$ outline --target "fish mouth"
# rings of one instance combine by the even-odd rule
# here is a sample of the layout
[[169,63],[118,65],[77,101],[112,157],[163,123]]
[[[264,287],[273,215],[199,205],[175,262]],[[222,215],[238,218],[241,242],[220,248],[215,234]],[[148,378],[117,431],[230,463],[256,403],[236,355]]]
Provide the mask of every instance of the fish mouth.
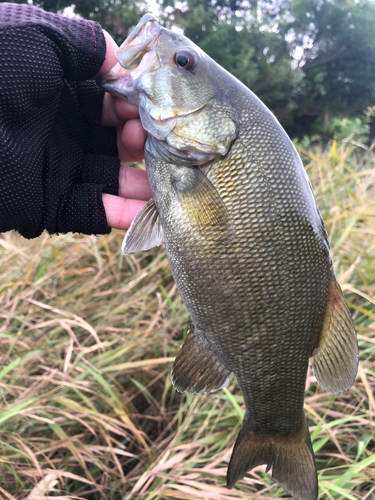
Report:
[[[202,165],[220,156],[216,151],[212,154],[211,149],[190,138],[185,140],[183,136],[178,136],[174,132],[178,122],[198,114],[206,105],[213,95],[198,103],[194,103],[185,109],[179,102],[174,101],[168,91],[166,73],[171,63],[171,56],[178,47],[181,40],[172,32],[161,27],[157,20],[152,15],[146,14],[140,21],[120,47],[114,52],[118,62],[109,72],[98,79],[97,83],[106,91],[139,106],[139,113],[143,128],[149,133],[146,148],[153,155],[161,156],[167,161],[174,161],[179,164],[188,165]],[[156,72],[160,68],[166,71],[158,77],[150,77],[150,73]],[[160,93],[166,94],[161,100]]]
[[160,62],[156,48],[160,33],[161,28],[157,20],[151,14],[145,14],[120,47],[115,50],[115,56],[118,62],[110,71],[97,79],[97,84],[110,93],[126,99],[137,104],[134,100],[128,99],[134,88],[134,83],[138,76],[144,73],[154,71],[160,68]]
[[133,70],[139,66],[144,55],[152,51],[155,47],[160,31],[160,26],[156,19],[151,14],[146,14],[131,32],[128,37],[120,47],[115,50],[115,55],[122,67],[130,71]]

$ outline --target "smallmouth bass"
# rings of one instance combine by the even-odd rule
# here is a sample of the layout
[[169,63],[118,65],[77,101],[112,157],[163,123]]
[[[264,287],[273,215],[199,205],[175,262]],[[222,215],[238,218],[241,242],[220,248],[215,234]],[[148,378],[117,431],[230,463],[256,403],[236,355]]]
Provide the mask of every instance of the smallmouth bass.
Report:
[[318,488],[314,456],[303,410],[305,383],[309,360],[320,386],[333,393],[347,390],[355,380],[358,362],[358,347],[352,319],[333,270],[328,239],[310,184],[297,152],[275,117],[252,92],[210,58],[187,38],[164,28],[150,15],[145,15],[116,53],[119,63],[98,82],[107,91],[138,105],[143,126],[148,133],[145,152],[146,166],[153,197],[136,216],[124,240],[123,253],[146,250],[164,242],[173,276],[191,317],[191,325],[186,339],[172,369],[172,382],[178,391],[212,392],[225,386],[231,373],[235,375],[243,393],[246,411],[228,468],[227,485],[229,489],[252,468],[265,463],[273,476],[296,500],[317,500]]

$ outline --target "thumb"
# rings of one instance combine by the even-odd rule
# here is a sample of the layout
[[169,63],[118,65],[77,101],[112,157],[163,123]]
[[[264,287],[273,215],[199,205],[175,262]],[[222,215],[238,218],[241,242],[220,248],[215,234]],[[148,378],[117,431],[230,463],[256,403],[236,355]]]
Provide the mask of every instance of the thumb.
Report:
[[118,47],[116,43],[111,36],[107,31],[103,30],[103,32],[106,42],[106,56],[104,61],[98,74],[93,78],[96,79],[103,74],[111,70],[118,62],[114,54],[115,51]]

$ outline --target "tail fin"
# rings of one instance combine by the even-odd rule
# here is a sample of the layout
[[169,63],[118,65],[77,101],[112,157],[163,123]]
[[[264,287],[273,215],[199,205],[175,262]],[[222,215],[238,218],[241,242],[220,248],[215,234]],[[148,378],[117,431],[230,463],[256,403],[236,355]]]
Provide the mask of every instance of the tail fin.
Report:
[[306,422],[300,432],[292,437],[263,436],[254,434],[246,425],[244,421],[233,450],[227,474],[227,485],[229,489],[251,469],[262,464],[267,464],[267,471],[272,468],[272,477],[279,482],[281,486],[297,500],[317,500],[318,492],[318,484],[314,457],[308,428]]

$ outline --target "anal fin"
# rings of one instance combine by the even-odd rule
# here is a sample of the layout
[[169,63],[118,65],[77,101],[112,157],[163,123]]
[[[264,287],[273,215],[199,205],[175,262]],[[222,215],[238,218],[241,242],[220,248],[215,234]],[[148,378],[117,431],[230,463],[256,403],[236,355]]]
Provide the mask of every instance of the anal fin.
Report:
[[313,372],[320,386],[327,391],[333,393],[343,392],[351,387],[357,375],[358,361],[358,347],[356,333],[348,306],[343,295],[341,288],[332,272],[330,283],[328,302],[321,336],[318,348],[311,360]]
[[196,393],[201,391],[208,392],[212,392],[225,386],[228,382],[231,371],[227,369],[210,347],[208,343],[196,335],[193,324],[189,329],[188,334],[179,354],[175,360],[172,370],[171,377],[172,382],[177,391],[182,392],[190,391]]

